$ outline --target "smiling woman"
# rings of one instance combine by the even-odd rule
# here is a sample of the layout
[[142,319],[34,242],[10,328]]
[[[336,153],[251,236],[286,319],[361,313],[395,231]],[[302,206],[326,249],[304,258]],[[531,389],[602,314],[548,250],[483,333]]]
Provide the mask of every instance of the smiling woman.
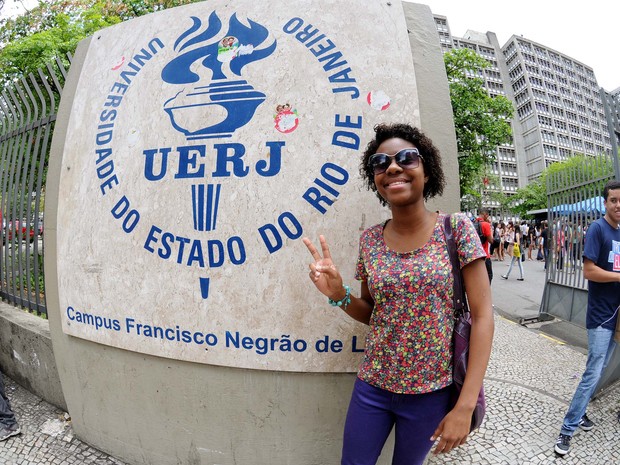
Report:
[[457,395],[452,378],[452,336],[454,321],[452,270],[443,227],[447,214],[427,210],[425,200],[442,194],[445,181],[439,151],[420,130],[407,124],[380,124],[375,127],[375,138],[369,142],[362,157],[360,172],[368,189],[376,193],[381,203],[390,207],[392,219],[366,229],[361,235],[356,277],[361,283],[361,296],[353,296],[349,285],[344,285],[324,236],[320,236],[322,255],[307,237],[303,240],[314,260],[310,265],[310,279],[331,305],[340,307],[351,317],[369,326],[364,355],[355,384],[345,426],[342,464],[375,464],[391,429],[397,428],[393,463],[422,464],[436,439],[435,453],[443,453],[464,444],[470,431],[471,419],[490,354],[493,331],[490,286],[483,258],[486,256],[472,222],[461,212],[451,216],[459,263],[464,281],[472,316],[469,368],[464,389]]
[[[423,169],[425,174],[429,175],[429,179],[424,184],[423,198],[428,199],[442,194],[445,182],[440,153],[431,140],[418,129],[405,124],[395,124],[393,125],[379,125],[375,128],[376,138],[368,144],[361,161],[360,172],[367,188],[377,193],[378,198],[383,205],[387,205],[387,200],[378,191],[378,187],[374,178],[377,173],[375,167],[378,155],[387,155],[380,145],[384,143],[391,145],[399,146],[399,148],[387,153],[393,153],[399,166],[398,158],[404,157],[404,153],[399,156],[401,150],[407,148],[414,148],[422,160]],[[395,140],[400,140],[404,144],[398,144]],[[412,169],[418,165],[412,162]]]

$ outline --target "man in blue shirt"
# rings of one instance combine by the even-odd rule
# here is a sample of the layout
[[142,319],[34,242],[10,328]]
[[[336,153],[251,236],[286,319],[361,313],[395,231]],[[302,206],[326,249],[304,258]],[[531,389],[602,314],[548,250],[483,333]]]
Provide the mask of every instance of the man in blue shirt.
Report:
[[603,190],[606,213],[604,217],[593,222],[587,230],[583,255],[584,267],[584,276],[588,281],[588,300],[586,322],[588,337],[588,354],[585,371],[572,399],[554,448],[557,454],[564,455],[568,453],[572,436],[578,426],[587,431],[594,427],[594,423],[586,415],[587,406],[594,391],[615,348],[614,334],[620,303],[620,181],[609,181]]

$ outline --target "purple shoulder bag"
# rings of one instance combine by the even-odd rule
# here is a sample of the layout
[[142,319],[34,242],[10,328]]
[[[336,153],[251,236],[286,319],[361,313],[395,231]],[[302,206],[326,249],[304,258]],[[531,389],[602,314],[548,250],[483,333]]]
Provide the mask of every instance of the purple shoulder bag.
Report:
[[[453,294],[455,318],[453,337],[453,380],[456,392],[454,404],[457,400],[462,388],[467,368],[469,351],[469,343],[471,328],[471,321],[470,312],[468,307],[459,263],[457,253],[456,243],[453,236],[450,215],[446,215],[444,219],[444,232],[450,258],[454,283],[454,290]],[[486,404],[484,392],[484,388],[482,387],[478,396],[477,402],[472,417],[470,432],[477,428],[482,424],[486,409]]]

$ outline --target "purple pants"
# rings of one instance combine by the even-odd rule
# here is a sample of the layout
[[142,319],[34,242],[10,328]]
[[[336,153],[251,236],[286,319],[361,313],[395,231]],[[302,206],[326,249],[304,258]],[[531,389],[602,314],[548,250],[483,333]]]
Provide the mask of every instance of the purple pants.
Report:
[[393,427],[395,427],[395,444],[392,465],[417,465],[422,464],[433,444],[430,438],[441,421],[450,410],[452,405],[452,386],[434,392],[423,394],[397,394],[372,386],[358,378],[355,383],[345,425],[342,459],[341,465],[374,465]]

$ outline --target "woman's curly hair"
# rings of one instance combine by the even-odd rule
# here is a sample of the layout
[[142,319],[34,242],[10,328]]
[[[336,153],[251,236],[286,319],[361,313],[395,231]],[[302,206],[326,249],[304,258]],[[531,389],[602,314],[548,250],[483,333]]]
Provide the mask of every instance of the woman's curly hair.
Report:
[[390,124],[382,123],[375,126],[374,129],[376,134],[374,139],[369,142],[363,154],[360,166],[360,173],[368,190],[375,192],[382,205],[388,205],[386,201],[378,192],[374,180],[374,174],[372,170],[368,165],[368,161],[371,155],[375,153],[380,145],[385,141],[392,138],[399,138],[412,143],[419,151],[423,159],[424,174],[429,178],[424,187],[423,194],[425,200],[442,194],[445,182],[440,153],[431,140],[426,136],[417,128],[405,123],[396,123]]

